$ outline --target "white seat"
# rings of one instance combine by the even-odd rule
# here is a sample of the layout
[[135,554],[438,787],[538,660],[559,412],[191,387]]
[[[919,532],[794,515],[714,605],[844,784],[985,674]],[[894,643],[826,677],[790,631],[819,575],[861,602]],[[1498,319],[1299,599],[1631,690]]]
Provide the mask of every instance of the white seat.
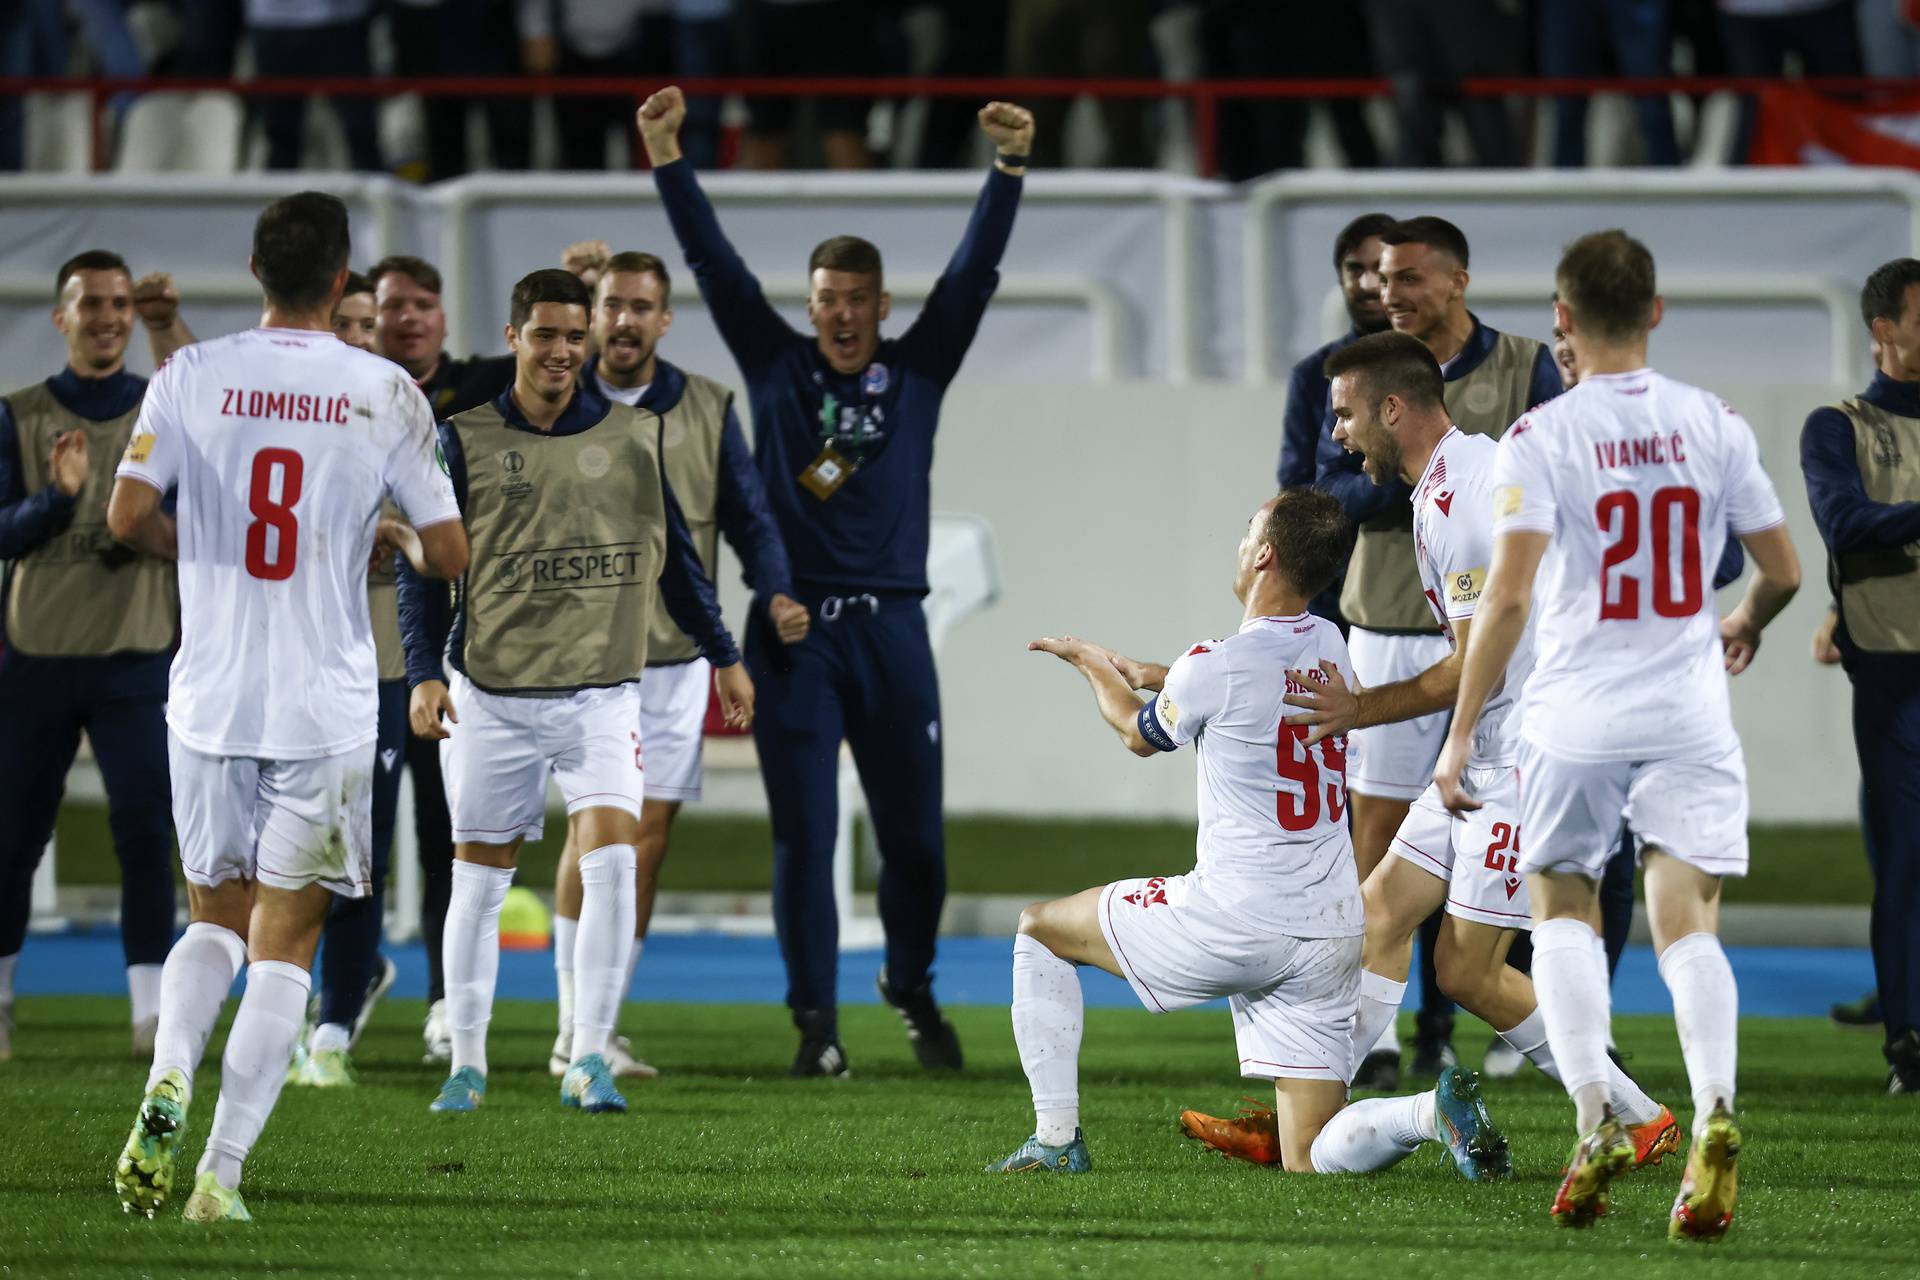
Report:
[[131,173],[176,172],[226,174],[238,171],[246,112],[238,96],[222,92],[159,92],[144,95],[134,102],[123,121],[115,169]]

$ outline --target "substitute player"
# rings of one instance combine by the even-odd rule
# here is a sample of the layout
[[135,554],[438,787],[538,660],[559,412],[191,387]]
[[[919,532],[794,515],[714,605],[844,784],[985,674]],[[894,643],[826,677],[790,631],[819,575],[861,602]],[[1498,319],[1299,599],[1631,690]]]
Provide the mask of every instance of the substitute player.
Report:
[[[1289,670],[1346,669],[1346,646],[1334,624],[1307,614],[1306,605],[1338,573],[1350,550],[1351,529],[1333,498],[1297,488],[1264,503],[1248,522],[1237,549],[1233,590],[1246,609],[1237,634],[1196,644],[1168,668],[1144,666],[1074,637],[1042,638],[1028,646],[1071,662],[1087,678],[1102,716],[1135,755],[1148,756],[1194,744],[1200,777],[1196,866],[1185,875],[1121,881],[1025,909],[1014,941],[1012,1018],[1016,1043],[1032,1089],[1037,1128],[1027,1142],[988,1171],[1086,1173],[1092,1162],[1079,1126],[1077,1064],[1084,1015],[1076,965],[1091,964],[1126,979],[1147,1009],[1162,1012],[1228,997],[1243,1076],[1274,1082],[1273,1145],[1287,1171],[1329,1173],[1380,1169],[1441,1138],[1467,1178],[1500,1177],[1507,1171],[1507,1145],[1485,1114],[1474,1073],[1447,1067],[1433,1092],[1346,1105],[1364,922],[1346,822],[1344,743],[1335,735],[1313,745],[1283,724]],[[1143,705],[1137,687],[1158,694]]]
[[66,343],[66,366],[47,380],[0,398],[0,560],[7,561],[0,626],[0,809],[8,818],[0,827],[0,1062],[12,1054],[14,975],[28,930],[33,875],[49,843],[83,728],[87,733],[105,785],[114,850],[121,867],[121,928],[136,1058],[151,1055],[159,1010],[162,965],[173,933],[174,910],[165,728],[166,673],[179,615],[173,565],[168,558],[129,549],[111,538],[106,521],[113,466],[129,440],[147,383],[123,366],[136,309],[129,270],[119,254],[93,249],[67,260],[57,272],[53,324]]
[[585,354],[592,296],[576,275],[549,268],[531,273],[514,285],[506,334],[518,364],[514,384],[496,399],[440,425],[439,441],[474,539],[472,566],[460,580],[457,614],[403,568],[400,591],[414,733],[441,743],[457,857],[444,944],[454,1069],[430,1107],[444,1113],[476,1110],[487,1088],[486,1039],[498,969],[499,917],[523,840],[543,834],[547,776],[551,771],[566,801],[584,889],[575,947],[577,994],[569,1066],[559,1091],[563,1104],[596,1112],[625,1111],[605,1056],[621,997],[634,930],[635,848],[643,796],[638,704],[656,588],[679,628],[700,638],[730,722],[750,723],[753,693],[665,475],[663,416],[607,400],[578,381]]
[[789,327],[726,237],[680,150],[677,135],[687,107],[677,87],[648,98],[637,120],[674,233],[748,386],[760,473],[794,569],[797,592],[818,623],[802,643],[788,645],[758,612],[746,632],[748,663],[764,704],[754,730],[774,833],[773,910],[789,981],[787,999],[802,1040],[789,1072],[798,1076],[844,1076],[848,1061],[836,1027],[838,939],[832,879],[840,743],[848,742],[865,791],[881,856],[878,904],[887,942],[880,994],[901,1016],[922,1067],[956,1069],[963,1064],[958,1039],[933,998],[931,969],[946,888],[938,683],[921,603],[928,590],[929,477],[940,404],[985,313],[1019,202],[1034,122],[1025,108],[992,102],[978,116],[998,155],[963,239],[914,323],[896,340],[879,337],[890,308],[878,248],[854,236],[837,236],[818,245],[810,257],[809,336]]
[[[1380,233],[1382,298],[1391,328],[1421,340],[1442,367],[1447,411],[1462,432],[1498,438],[1518,415],[1561,391],[1551,351],[1532,339],[1498,332],[1480,321],[1468,307],[1470,249],[1462,230],[1442,218],[1426,216],[1409,219]],[[1450,650],[1421,595],[1408,490],[1397,477],[1376,485],[1361,472],[1361,459],[1332,438],[1334,424],[1329,413],[1316,484],[1334,495],[1360,530],[1340,598],[1357,674],[1367,686],[1411,679],[1443,660]],[[1364,877],[1380,863],[1413,802],[1427,786],[1446,726],[1445,712],[1356,730],[1351,739],[1354,850]],[[1453,1059],[1451,1008],[1434,984],[1423,990],[1413,1068],[1429,1074]],[[1363,1064],[1362,1085],[1389,1088],[1397,1078],[1398,1052],[1391,1023]],[[1436,914],[1423,934],[1423,965],[1430,966],[1440,918]],[[1501,1074],[1519,1066],[1511,1057]]]
[[[1719,398],[1647,368],[1648,334],[1662,316],[1651,253],[1622,231],[1600,231],[1575,240],[1557,265],[1556,319],[1573,347],[1580,385],[1512,425],[1496,453],[1494,560],[1469,639],[1452,725],[1434,778],[1445,804],[1458,812],[1479,807],[1463,779],[1473,754],[1472,732],[1527,627],[1537,581],[1540,594],[1534,665],[1521,713],[1521,861],[1534,913],[1534,978],[1551,1051],[1576,1108],[1577,1142],[1551,1210],[1559,1223],[1584,1227],[1607,1209],[1609,1181],[1634,1163],[1633,1139],[1608,1104],[1609,993],[1604,951],[1591,923],[1597,916],[1597,883],[1620,837],[1620,814],[1637,837],[1660,972],[1671,993],[1695,1108],[1688,1168],[1670,1218],[1673,1238],[1716,1239],[1731,1225],[1741,1136],[1733,1118],[1737,1015],[1735,980],[1715,932],[1722,877],[1746,872],[1747,776],[1729,710],[1727,676],[1746,669],[1766,627],[1796,592],[1800,567],[1747,423]],[[1741,603],[1716,625],[1707,578],[1730,528],[1757,565]]]
[[[1518,931],[1531,927],[1525,883],[1516,868],[1523,833],[1518,814],[1517,716],[1532,661],[1530,625],[1507,665],[1504,680],[1475,725],[1468,783],[1481,808],[1467,814],[1451,814],[1431,784],[1417,801],[1363,888],[1367,929],[1355,1046],[1364,1051],[1395,1018],[1404,992],[1413,939],[1421,922],[1443,907],[1446,915],[1434,954],[1444,993],[1494,1028],[1507,1046],[1558,1078],[1530,980],[1505,962]],[[1464,433],[1449,421],[1439,366],[1424,345],[1404,334],[1388,333],[1362,339],[1331,356],[1326,365],[1338,438],[1364,456],[1367,474],[1412,485],[1416,554],[1425,595],[1453,650],[1446,659],[1412,679],[1356,690],[1329,664],[1318,682],[1297,678],[1287,704],[1310,710],[1288,717],[1292,726],[1310,726],[1309,743],[1362,726],[1399,721],[1451,707],[1458,689],[1460,664],[1491,558],[1493,439]],[[1679,1144],[1674,1117],[1609,1061],[1609,1103],[1631,1130],[1639,1164],[1656,1163]]]
[[[402,547],[422,572],[449,576],[466,565],[467,543],[446,477],[435,461],[431,416],[424,399],[395,365],[339,343],[330,333],[331,310],[347,278],[348,213],[337,198],[307,191],[270,204],[256,222],[251,266],[267,297],[262,327],[180,350],[155,376],[118,472],[107,515],[114,537],[155,554],[178,553],[183,637],[170,674],[167,714],[175,822],[194,920],[165,962],[153,1070],[113,1180],[124,1206],[151,1214],[167,1198],[199,1060],[239,968],[248,959],[246,990],[227,1039],[218,1104],[185,1216],[192,1221],[247,1220],[238,1189],[243,1163],[276,1102],[308,1000],[312,956],[332,895],[368,892],[370,795],[377,705],[376,666],[364,577],[377,541]],[[392,495],[416,529],[379,518],[385,495]],[[178,485],[178,524],[160,509],[161,492]]]
[[[595,290],[590,335],[597,351],[584,368],[581,381],[611,401],[662,414],[665,471],[709,578],[718,570],[718,538],[722,534],[739,557],[756,602],[784,644],[804,640],[810,622],[806,609],[793,598],[788,562],[728,388],[658,357],[657,347],[672,325],[671,278],[659,257],[639,252],[608,253],[604,244],[589,242],[569,247],[563,264]],[[640,687],[639,732],[648,776],[636,846],[635,931],[620,992],[624,1000],[647,933],[672,824],[682,804],[700,798],[703,733],[713,670],[693,640],[676,626],[661,601],[656,601],[648,642],[647,671]],[[570,1061],[574,1006],[574,945],[582,894],[577,848],[570,835],[557,870],[553,928],[560,1029],[548,1063],[551,1074],[564,1075]],[[615,1076],[655,1077],[657,1070],[634,1055],[627,1037],[614,1035],[605,1054]]]

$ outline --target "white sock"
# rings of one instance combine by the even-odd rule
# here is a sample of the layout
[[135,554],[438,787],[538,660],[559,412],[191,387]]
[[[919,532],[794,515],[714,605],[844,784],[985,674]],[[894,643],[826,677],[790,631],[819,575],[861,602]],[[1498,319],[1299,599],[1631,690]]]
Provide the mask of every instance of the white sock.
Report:
[[633,943],[635,917],[636,852],[631,844],[612,844],[586,852],[580,858],[583,902],[576,943],[576,997],[571,1054],[575,1062],[590,1055],[605,1053],[624,993],[623,982],[627,974],[627,955]]
[[163,966],[154,1058],[146,1086],[150,1090],[169,1069],[180,1069],[191,1083],[235,978],[246,963],[246,945],[234,931],[208,922],[192,922],[171,949]]
[[10,955],[0,957],[0,1006],[12,1005],[15,1001],[14,977],[20,953],[16,952]]
[[552,930],[558,999],[558,1029],[564,1035],[571,1035],[575,995],[574,972],[577,920],[555,915]]
[[1074,966],[1056,956],[1035,938],[1022,934],[1014,938],[1012,1025],[1023,1068],[1029,1080],[1036,1114],[1036,1134],[1043,1145],[1058,1146],[1070,1142],[1079,1125],[1077,1061],[1084,1025],[1083,992]]
[[[1550,1079],[1563,1083],[1546,1037],[1545,1021],[1538,1006],[1517,1027],[1497,1033],[1508,1045],[1531,1061]],[[1645,1124],[1660,1114],[1661,1107],[1633,1081],[1609,1058],[1608,1092],[1610,1105],[1617,1116],[1630,1125]]]
[[[622,1010],[624,1003],[631,998],[633,979],[644,944],[644,937],[635,937],[629,946],[624,983],[621,989]],[[615,1031],[618,1031],[619,1019],[616,1015]]]
[[218,1103],[198,1172],[212,1171],[222,1186],[232,1189],[239,1186],[242,1164],[261,1132],[285,1082],[288,1061],[303,1024],[311,983],[309,972],[294,965],[276,961],[256,961],[248,967],[248,982],[226,1044]]
[[309,1040],[309,1052],[315,1055],[330,1051],[347,1051],[351,1041],[351,1028],[343,1024],[327,1023],[316,1026]]
[[1732,1109],[1737,1058],[1737,986],[1719,939],[1711,933],[1697,932],[1674,941],[1658,956],[1659,971],[1673,998],[1676,1026],[1691,1085],[1695,1111],[1693,1131],[1697,1136],[1716,1104]]
[[1381,1049],[1398,1053],[1396,1021],[1407,984],[1403,981],[1397,982],[1368,970],[1362,970],[1358,1009],[1353,1036],[1354,1053],[1349,1067],[1356,1073],[1365,1057],[1370,1053]]
[[452,1051],[451,1070],[472,1067],[484,1076],[487,1072],[486,1039],[498,973],[500,912],[513,877],[513,870],[455,860],[452,870],[452,884],[443,935],[443,965]]
[[135,1026],[158,1017],[160,1007],[163,964],[135,964],[126,968],[131,1007],[131,1021]]
[[1351,1103],[1333,1117],[1314,1140],[1310,1153],[1314,1171],[1321,1173],[1354,1173],[1378,1170],[1399,1162],[1427,1141],[1435,1140],[1435,1093],[1431,1091],[1419,1095],[1366,1099]]
[[1576,1126],[1583,1134],[1599,1123],[1608,1100],[1611,1064],[1606,1054],[1610,1020],[1610,992],[1604,960],[1594,932],[1586,922],[1565,917],[1539,923],[1533,931],[1533,982],[1548,1041],[1562,1081],[1576,1105]]

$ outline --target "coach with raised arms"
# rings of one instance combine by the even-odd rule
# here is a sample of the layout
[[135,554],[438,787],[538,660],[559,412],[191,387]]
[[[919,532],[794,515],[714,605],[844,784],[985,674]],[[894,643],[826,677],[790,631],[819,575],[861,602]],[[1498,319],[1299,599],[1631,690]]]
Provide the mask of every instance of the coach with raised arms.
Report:
[[933,999],[930,973],[946,887],[938,689],[921,600],[928,592],[929,478],[940,405],[999,282],[998,265],[1012,229],[1033,134],[1033,116],[1018,105],[989,103],[978,116],[998,153],[964,236],[916,321],[896,340],[879,336],[890,309],[878,248],[856,236],[833,236],[812,251],[807,311],[814,333],[798,333],[778,314],[724,233],[679,146],[678,133],[688,108],[680,90],[669,86],[644,102],[637,121],[673,231],[750,392],[756,461],[792,565],[796,594],[817,622],[802,643],[785,646],[764,617],[754,616],[746,635],[746,660],[760,699],[754,730],[774,829],[774,916],[789,980],[787,999],[802,1040],[791,1074],[840,1077],[848,1069],[836,1015],[837,925],[832,878],[840,742],[849,742],[868,801],[882,862],[878,899],[887,944],[880,993],[902,1016],[918,1060],[927,1068],[958,1068],[963,1061],[957,1038]]

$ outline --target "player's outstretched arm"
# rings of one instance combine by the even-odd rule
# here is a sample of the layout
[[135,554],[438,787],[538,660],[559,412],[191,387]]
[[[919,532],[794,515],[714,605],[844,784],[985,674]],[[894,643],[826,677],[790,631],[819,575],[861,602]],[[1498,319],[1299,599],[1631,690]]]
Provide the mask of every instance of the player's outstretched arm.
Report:
[[636,112],[636,123],[652,164],[654,181],[678,243],[725,342],[744,372],[752,372],[776,354],[782,344],[805,340],[783,320],[766,299],[762,287],[722,231],[715,211],[698,183],[690,164],[683,162],[677,136],[687,110],[682,90],[671,86],[652,94]]
[[174,518],[161,509],[162,494],[158,489],[142,480],[122,476],[116,479],[109,501],[107,524],[112,537],[138,550],[165,559],[177,559],[177,532]]
[[1475,809],[1480,805],[1464,792],[1461,779],[1471,754],[1474,728],[1488,698],[1503,680],[1506,666],[1519,642],[1527,622],[1535,577],[1551,537],[1549,533],[1522,529],[1497,534],[1485,589],[1468,635],[1460,640],[1465,657],[1454,707],[1454,716],[1434,774],[1444,805],[1455,811]]
[[1755,570],[1742,601],[1720,622],[1727,674],[1736,675],[1744,671],[1757,653],[1762,631],[1785,607],[1798,590],[1801,573],[1797,555],[1784,523],[1756,533],[1741,536],[1740,541],[1754,561]]
[[163,271],[142,276],[133,286],[132,301],[147,331],[153,361],[156,369],[178,350],[197,341],[179,312],[180,298],[172,277]]
[[1031,651],[1050,653],[1079,669],[1091,685],[1100,714],[1118,734],[1128,750],[1139,756],[1151,756],[1158,752],[1140,733],[1138,721],[1142,704],[1103,648],[1070,636],[1038,638],[1026,646]]

